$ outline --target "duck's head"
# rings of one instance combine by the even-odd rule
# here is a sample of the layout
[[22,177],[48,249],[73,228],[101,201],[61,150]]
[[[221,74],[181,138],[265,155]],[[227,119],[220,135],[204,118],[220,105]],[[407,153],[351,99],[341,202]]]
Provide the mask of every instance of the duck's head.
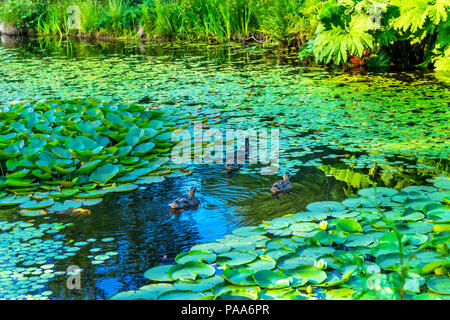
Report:
[[290,176],[288,172],[286,172],[283,177],[284,182],[285,181],[289,181]]
[[189,191],[189,197],[192,198],[195,196],[195,192],[198,192],[198,189],[194,187],[191,187]]

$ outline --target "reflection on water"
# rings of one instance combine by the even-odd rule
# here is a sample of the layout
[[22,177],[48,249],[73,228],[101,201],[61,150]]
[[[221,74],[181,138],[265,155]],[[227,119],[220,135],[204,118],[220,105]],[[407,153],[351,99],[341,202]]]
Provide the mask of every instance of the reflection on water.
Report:
[[[229,233],[238,226],[252,225],[280,216],[304,210],[307,204],[314,201],[331,200],[341,201],[362,187],[375,184],[399,188],[415,184],[424,184],[431,175],[449,171],[449,163],[444,151],[432,160],[425,149],[424,157],[400,158],[391,154],[381,158],[364,158],[365,154],[358,154],[364,161],[353,167],[343,160],[353,157],[359,150],[326,149],[331,124],[324,125],[323,132],[310,127],[301,127],[315,116],[323,123],[333,114],[337,114],[336,125],[345,115],[339,114],[341,101],[330,104],[330,113],[322,114],[327,108],[304,116],[304,123],[296,120],[295,107],[306,106],[315,112],[319,106],[339,97],[331,97],[325,88],[319,97],[312,95],[307,84],[317,87],[323,80],[334,76],[321,70],[315,70],[306,82],[301,82],[296,58],[281,56],[249,47],[243,48],[195,46],[187,44],[152,46],[140,44],[94,43],[65,41],[57,42],[47,39],[24,41],[2,38],[0,49],[0,103],[21,99],[66,98],[91,96],[102,99],[132,100],[147,104],[171,106],[180,114],[200,112],[201,116],[213,116],[222,112],[221,122],[233,126],[282,127],[284,169],[296,169],[290,174],[294,191],[278,200],[271,197],[270,188],[275,181],[281,179],[283,171],[276,176],[262,176],[250,167],[244,167],[239,175],[227,176],[223,165],[192,166],[193,175],[182,177],[173,177],[126,195],[109,195],[86,216],[53,215],[47,218],[35,218],[36,222],[49,221],[74,222],[74,226],[63,230],[64,239],[78,241],[94,238],[114,237],[116,241],[100,244],[104,249],[119,252],[103,264],[97,265],[91,264],[89,247],[85,247],[73,257],[55,262],[58,270],[66,270],[70,264],[82,267],[82,290],[67,290],[65,276],[59,276],[48,286],[53,292],[52,298],[72,299],[105,298],[119,291],[135,289],[147,283],[142,274],[152,266],[164,263],[172,263],[176,254],[200,242],[213,241]],[[191,186],[198,188],[201,204],[197,210],[170,215],[168,204],[178,197],[186,195]],[[25,220],[14,210],[2,210],[0,220]],[[261,72],[277,69],[281,74],[275,72],[265,80]],[[362,129],[355,124],[357,132],[371,129],[376,121],[371,119],[368,127]],[[361,99],[379,100],[381,97],[368,97],[360,91]],[[352,134],[337,132],[343,139]],[[359,137],[358,143],[365,142],[364,137]],[[353,101],[353,107],[363,103]],[[375,160],[382,168],[373,164]]]

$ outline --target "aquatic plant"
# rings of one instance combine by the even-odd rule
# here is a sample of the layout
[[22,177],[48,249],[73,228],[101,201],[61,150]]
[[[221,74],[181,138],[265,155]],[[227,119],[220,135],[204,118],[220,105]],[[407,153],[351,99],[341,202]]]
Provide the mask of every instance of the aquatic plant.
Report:
[[17,299],[47,299],[54,292],[45,290],[46,284],[54,279],[62,271],[57,271],[54,263],[58,260],[74,255],[72,248],[67,242],[60,239],[56,239],[57,233],[64,229],[73,225],[69,223],[64,224],[56,222],[35,224],[30,222],[18,221],[9,222],[5,221],[0,221],[0,254],[2,257],[2,262],[0,265],[0,284],[2,288],[0,295],[0,299],[14,300]]
[[78,208],[99,203],[104,195],[110,192],[128,192],[138,189],[137,185],[131,183],[152,183],[163,178],[157,174],[159,167],[168,161],[167,155],[173,145],[170,139],[174,121],[165,111],[149,109],[141,105],[133,104],[102,102],[92,99],[62,101],[58,100],[19,103],[3,107],[0,114],[0,207],[18,205],[22,215],[32,216]]
[[300,299],[448,299],[450,277],[447,269],[450,264],[449,251],[450,178],[443,176],[431,180],[435,186],[410,186],[399,191],[383,187],[372,187],[359,190],[358,196],[349,198],[341,202],[329,201],[310,203],[304,211],[287,215],[253,226],[240,227],[216,242],[198,244],[176,256],[174,264],[155,266],[143,274],[151,283],[138,289],[114,294],[110,299]]
[[[208,118],[206,125],[212,125],[223,132],[227,129],[280,128],[280,172],[290,171],[293,175],[303,167],[342,162],[365,175],[376,165],[380,170],[394,170],[398,173],[405,172],[403,181],[415,177],[449,172],[450,168],[445,162],[449,155],[447,109],[443,99],[448,91],[448,84],[438,80],[430,73],[386,73],[352,74],[299,67],[283,63],[262,49],[250,49],[243,47],[224,47],[196,45],[186,49],[187,44],[138,47],[144,52],[134,56],[137,48],[114,43],[100,43],[96,45],[75,41],[40,40],[39,54],[28,54],[26,60],[17,54],[18,50],[0,48],[6,59],[0,66],[0,72],[13,81],[0,82],[1,100],[5,102],[31,98],[36,99],[70,97],[96,97],[102,100],[122,100],[160,105],[178,114],[180,118],[192,116],[193,110],[201,106],[197,119]],[[78,59],[59,59],[53,55],[42,66],[40,52],[46,55],[56,50],[60,56]],[[129,55],[127,59],[118,58],[116,54]],[[171,61],[160,57],[172,56]],[[419,184],[420,180],[414,179],[414,184]],[[55,77],[63,80],[55,83]],[[51,46],[57,41],[58,47]],[[432,162],[424,162],[425,157]]]
[[138,15],[138,11],[131,7],[126,1],[122,0],[107,0],[106,3],[106,8],[102,10],[102,15],[101,19],[98,23],[98,28],[102,30],[107,30],[112,32],[115,34],[122,35],[128,32],[132,34],[132,31],[136,32],[135,28],[139,19]]
[[81,20],[80,21],[80,32],[85,34],[90,35],[98,30],[98,25],[102,18],[102,7],[101,3],[97,0],[85,0],[81,1],[75,2],[75,3],[80,9]]
[[49,285],[60,276],[64,276],[63,280],[67,282],[67,276],[71,275],[67,269],[70,264],[67,260],[81,252],[90,254],[84,256],[90,260],[92,265],[99,265],[114,261],[113,257],[117,256],[118,252],[113,250],[116,246],[114,238],[110,237],[99,239],[91,238],[80,241],[66,238],[62,230],[75,226],[71,223],[52,222],[48,221],[44,223],[38,223],[34,221],[0,221],[0,255],[2,259],[0,266],[0,284],[2,288],[0,295],[0,300],[23,300],[50,299],[55,293],[48,289]]

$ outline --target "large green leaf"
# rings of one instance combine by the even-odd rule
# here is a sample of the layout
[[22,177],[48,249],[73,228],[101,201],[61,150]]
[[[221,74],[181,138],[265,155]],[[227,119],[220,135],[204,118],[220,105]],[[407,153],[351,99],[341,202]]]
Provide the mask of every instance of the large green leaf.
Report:
[[107,164],[105,165],[97,168],[90,176],[90,177],[89,181],[96,182],[100,183],[100,184],[104,185],[110,180],[116,176],[120,171],[119,167],[116,165],[111,164]]

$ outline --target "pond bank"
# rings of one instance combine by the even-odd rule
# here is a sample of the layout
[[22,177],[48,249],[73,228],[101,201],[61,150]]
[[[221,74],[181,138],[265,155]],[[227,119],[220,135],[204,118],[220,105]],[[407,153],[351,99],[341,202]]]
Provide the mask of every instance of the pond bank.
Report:
[[[319,63],[358,67],[363,66],[373,69],[388,69],[393,66],[405,70],[417,67],[432,68],[442,71],[450,71],[450,53],[446,27],[449,3],[406,2],[388,1],[380,7],[364,1],[315,0],[311,1],[269,0],[235,1],[201,0],[145,1],[137,3],[120,0],[101,1],[93,0],[28,2],[24,0],[10,0],[0,3],[0,20],[21,29],[25,27],[41,35],[68,35],[72,34],[87,35],[102,38],[142,38],[144,34],[153,39],[180,39],[192,41],[205,41],[228,43],[232,40],[261,42],[265,45],[299,49],[299,60],[312,60]],[[417,11],[422,14],[416,20],[407,18],[417,15]]]

